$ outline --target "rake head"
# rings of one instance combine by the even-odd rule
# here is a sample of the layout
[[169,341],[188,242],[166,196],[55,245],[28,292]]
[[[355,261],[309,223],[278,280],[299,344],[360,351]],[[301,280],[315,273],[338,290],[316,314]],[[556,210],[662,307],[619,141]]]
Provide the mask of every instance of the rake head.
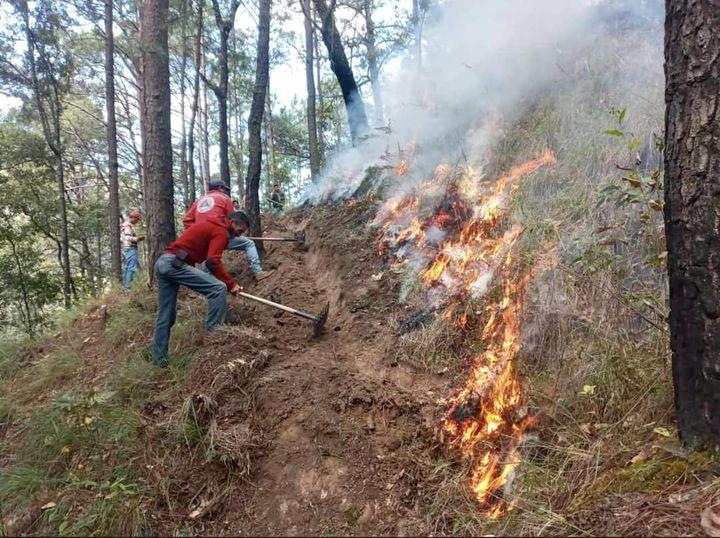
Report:
[[324,331],[325,326],[328,318],[329,312],[329,303],[327,303],[323,310],[319,313],[315,319],[314,328],[314,337],[319,338]]
[[305,230],[302,230],[302,231],[295,233],[293,239],[294,242],[299,245],[305,245],[306,237]]

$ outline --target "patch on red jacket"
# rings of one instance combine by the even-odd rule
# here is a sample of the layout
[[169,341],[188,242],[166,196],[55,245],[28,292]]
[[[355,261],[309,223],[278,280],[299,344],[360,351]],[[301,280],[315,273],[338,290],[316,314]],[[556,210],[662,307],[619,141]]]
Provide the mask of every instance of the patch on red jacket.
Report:
[[207,213],[213,209],[215,205],[215,201],[214,197],[210,196],[204,196],[198,201],[197,208],[197,212],[202,213]]

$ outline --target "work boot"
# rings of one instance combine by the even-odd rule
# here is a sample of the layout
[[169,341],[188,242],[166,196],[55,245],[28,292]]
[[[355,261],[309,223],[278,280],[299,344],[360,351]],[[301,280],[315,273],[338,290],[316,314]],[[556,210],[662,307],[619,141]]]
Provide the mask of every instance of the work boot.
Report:
[[254,275],[255,282],[259,282],[268,278],[274,274],[275,270],[266,271],[264,270]]

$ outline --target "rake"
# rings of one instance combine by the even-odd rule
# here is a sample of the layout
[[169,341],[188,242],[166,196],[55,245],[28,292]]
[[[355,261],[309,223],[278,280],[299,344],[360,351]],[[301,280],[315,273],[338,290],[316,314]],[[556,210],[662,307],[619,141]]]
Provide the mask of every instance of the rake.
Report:
[[289,242],[293,242],[299,245],[304,245],[306,240],[305,231],[297,232],[293,237],[247,237],[247,239],[258,241],[268,241]]
[[237,295],[256,302],[296,315],[314,322],[314,337],[320,337],[324,330],[329,314],[329,302],[317,316],[300,310],[277,303],[264,298],[248,294],[244,292],[238,292]]

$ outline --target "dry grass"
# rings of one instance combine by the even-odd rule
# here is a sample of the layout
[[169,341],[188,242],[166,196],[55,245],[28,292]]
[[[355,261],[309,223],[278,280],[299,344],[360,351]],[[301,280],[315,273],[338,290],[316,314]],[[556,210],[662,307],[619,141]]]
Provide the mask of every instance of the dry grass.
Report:
[[[179,330],[172,349],[183,352],[168,371],[155,369],[149,364],[146,349],[154,315],[154,298],[148,294],[117,294],[91,300],[66,315],[52,336],[14,349],[7,359],[18,366],[2,370],[0,381],[5,396],[0,402],[0,450],[4,456],[0,476],[0,525],[6,533],[129,535],[148,533],[145,507],[147,490],[145,461],[140,430],[146,424],[142,415],[147,407],[163,406],[180,401],[178,393],[183,376],[194,359],[187,353],[192,351],[197,323],[191,320]],[[34,509],[50,501],[56,505],[41,512]],[[171,380],[176,381],[167,389],[161,388]]]
[[[610,54],[604,48],[586,54],[589,73],[568,72],[569,84],[540,99],[514,123],[509,122],[487,169],[491,177],[550,146],[557,154],[559,163],[524,179],[512,203],[512,219],[524,227],[515,258],[534,270],[549,245],[556,247],[557,263],[543,268],[526,295],[522,321],[522,349],[516,361],[529,411],[541,421],[521,451],[523,459],[511,488],[515,509],[500,521],[487,521],[472,503],[466,484],[467,469],[460,462],[417,453],[408,456],[424,479],[430,531],[445,534],[576,535],[647,535],[698,534],[701,508],[718,501],[714,457],[680,453],[673,428],[673,401],[668,340],[665,325],[667,294],[664,269],[651,261],[663,250],[661,213],[656,212],[642,218],[644,204],[623,204],[606,198],[600,189],[622,175],[616,166],[635,166],[636,151],[625,140],[601,134],[615,127],[607,109],[629,107],[622,128],[652,147],[652,133],[662,133],[662,81],[658,74],[638,70],[638,79],[644,78],[645,95],[630,94],[620,81],[629,64],[644,64],[650,51],[640,46],[633,58]],[[434,371],[436,355],[443,365],[458,359],[448,342],[457,342],[451,328],[429,323],[423,330],[402,337],[397,354]],[[692,499],[681,501],[674,495],[692,491]],[[612,232],[596,232],[610,226]],[[611,234],[615,243],[604,241]]]
[[428,372],[437,374],[447,372],[458,373],[457,349],[463,339],[458,333],[457,329],[453,327],[446,321],[436,316],[433,316],[419,328],[400,335],[394,348],[395,360],[407,362]]

